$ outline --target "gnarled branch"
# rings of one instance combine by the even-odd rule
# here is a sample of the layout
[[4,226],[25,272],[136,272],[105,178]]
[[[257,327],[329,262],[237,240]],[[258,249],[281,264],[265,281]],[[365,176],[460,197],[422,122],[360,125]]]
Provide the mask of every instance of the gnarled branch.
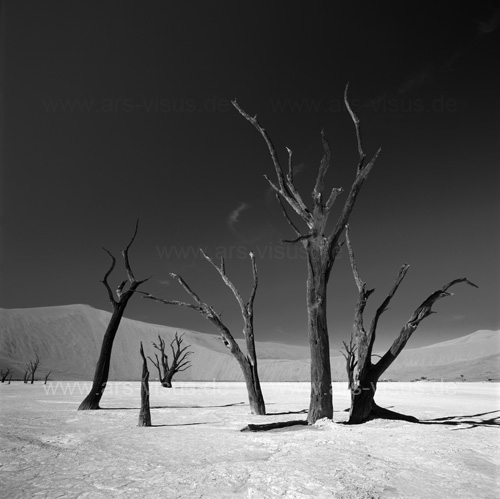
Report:
[[453,294],[447,291],[450,287],[463,282],[473,287],[479,287],[466,278],[460,278],[452,281],[430,295],[424,301],[415,311],[401,330],[398,336],[389,349],[373,367],[373,371],[376,376],[380,376],[392,363],[404,348],[407,342],[420,323],[420,322],[433,313],[432,308],[433,304],[440,299]]
[[103,280],[101,281],[104,285],[106,288],[110,302],[114,307],[117,303],[115,299],[112,291],[109,284],[108,279],[110,275],[114,269],[116,263],[116,259],[115,258],[111,253],[110,251],[103,247],[102,249],[111,257],[112,261],[112,262],[109,269],[108,270],[105,274]]
[[132,283],[136,282],[136,280],[130,265],[129,258],[129,250],[135,239],[138,231],[139,221],[137,219],[135,229],[132,237],[130,241],[126,247],[122,252],[122,255],[124,259],[125,266],[130,283]]
[[[240,107],[235,98],[232,103],[239,113],[254,126],[264,139],[266,143],[272,159],[278,181],[278,187],[266,176],[265,177],[276,192],[283,196],[294,210],[299,214],[311,229],[313,225],[313,218],[294,186],[292,181],[294,176],[289,174],[286,179],[281,166],[276,151],[265,129],[259,123],[256,116],[252,117]],[[291,155],[289,151],[289,166],[291,161]]]
[[358,150],[359,156],[359,161],[357,170],[358,172],[362,169],[363,165],[366,155],[363,150],[361,136],[360,126],[360,122],[357,116],[352,109],[348,100],[348,93],[349,83],[347,83],[344,93],[344,99],[345,105],[350,115],[355,126],[357,141]]

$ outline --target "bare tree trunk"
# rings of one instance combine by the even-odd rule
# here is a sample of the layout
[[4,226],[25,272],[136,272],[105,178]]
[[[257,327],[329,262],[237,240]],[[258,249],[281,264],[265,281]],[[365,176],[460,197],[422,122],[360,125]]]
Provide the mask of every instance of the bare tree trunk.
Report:
[[45,377],[44,379],[44,383],[46,386],[49,377],[51,373],[51,371],[49,371]]
[[167,388],[172,388],[172,383],[173,373],[172,375],[167,373],[167,377],[166,375],[161,381],[161,386]]
[[100,355],[97,363],[92,386],[90,392],[80,405],[78,410],[96,410],[100,408],[99,404],[102,397],[108,381],[112,349],[115,337],[119,327],[127,303],[118,303],[115,307],[111,318],[105,333],[101,347]]
[[[348,222],[362,185],[373,167],[380,151],[377,151],[369,162],[365,164],[366,156],[362,147],[359,120],[350,107],[347,97],[348,86],[345,87],[344,102],[355,126],[359,157],[356,175],[342,210],[332,231],[328,232],[327,227],[328,217],[338,195],[342,192],[342,188],[334,188],[329,192],[325,192],[324,180],[330,161],[330,151],[328,143],[322,131],[321,136],[324,154],[320,163],[312,196],[312,208],[307,207],[294,184],[294,171],[292,161],[292,151],[288,149],[288,170],[286,176],[268,134],[258,121],[256,116],[252,117],[241,108],[234,99],[232,103],[242,116],[252,124],[265,140],[275,168],[277,183],[266,178],[274,191],[282,209],[284,217],[297,235],[295,239],[283,242],[291,244],[302,242],[308,255],[307,301],[308,331],[311,353],[311,396],[308,420],[311,424],[320,418],[333,418],[333,401],[332,392],[329,341],[326,310],[327,306],[326,291],[330,272],[341,245],[340,238]],[[307,227],[306,232],[299,230],[288,214],[283,199],[303,221]]]
[[249,361],[245,362],[240,362],[240,366],[244,375],[248,395],[250,410],[252,414],[265,415],[266,411],[264,399],[262,392],[258,373],[257,366],[253,365]]
[[316,245],[308,245],[307,309],[308,315],[308,328],[311,357],[311,392],[308,419],[309,423],[314,424],[318,419],[325,418],[333,419],[333,405],[329,339],[327,323],[327,278],[329,271],[325,264],[325,257],[318,249]]
[[[366,284],[360,279],[349,237],[349,233],[346,229],[346,240],[353,274],[359,293],[355,311],[354,325],[349,349],[344,342],[347,353],[346,357],[347,368],[350,373],[349,378],[354,380],[351,384],[351,404],[348,424],[359,424],[375,418],[396,419],[417,422],[416,418],[379,407],[375,402],[374,398],[378,381],[380,377],[390,366],[405,347],[409,339],[418,327],[421,321],[433,313],[432,306],[438,300],[452,294],[446,291],[452,286],[461,282],[478,287],[466,278],[455,279],[430,295],[416,310],[404,326],[388,351],[380,359],[376,364],[372,364],[371,360],[378,322],[382,314],[386,311],[389,304],[407,273],[409,265],[402,266],[388,295],[376,311],[368,332],[364,327],[364,311],[368,298],[375,291],[366,289]],[[356,361],[352,362],[352,355],[354,351],[357,357]],[[353,341],[357,347],[352,348]]]
[[141,382],[141,408],[140,410],[138,426],[151,426],[150,402],[149,401],[149,373],[147,365],[147,361],[144,354],[142,342],[141,341],[140,348],[140,353],[143,360],[143,364]]
[[[100,408],[99,404],[105,390],[108,381],[110,364],[113,343],[126,307],[130,298],[134,295],[139,286],[148,280],[149,278],[137,281],[133,273],[130,265],[128,252],[135,239],[138,229],[138,221],[137,221],[134,233],[126,248],[121,252],[123,257],[128,279],[121,282],[116,289],[116,300],[108,282],[108,278],[114,269],[116,262],[115,257],[107,250],[103,248],[109,255],[112,260],[111,266],[105,274],[102,282],[106,288],[110,302],[113,308],[113,312],[109,323],[103,338],[101,349],[94,376],[92,388],[90,392],[80,405],[77,410],[96,410]],[[124,289],[128,282],[129,288]]]
[[357,424],[365,422],[372,418],[373,418],[374,400],[377,385],[376,381],[369,381],[366,379],[360,380],[351,389],[351,404],[349,418],[349,424]]

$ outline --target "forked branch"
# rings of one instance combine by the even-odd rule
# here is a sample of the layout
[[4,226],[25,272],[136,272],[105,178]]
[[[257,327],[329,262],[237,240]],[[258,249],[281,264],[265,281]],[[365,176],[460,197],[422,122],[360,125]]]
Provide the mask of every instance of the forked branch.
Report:
[[[114,308],[120,303],[124,303],[136,292],[139,286],[150,279],[150,276],[137,282],[131,267],[129,257],[129,251],[136,237],[138,231],[139,221],[137,219],[133,235],[126,247],[121,253],[123,258],[128,279],[122,281],[116,288],[116,295],[118,299],[116,299],[110,286],[108,280],[116,265],[116,259],[112,253],[107,249],[103,247],[103,249],[110,257],[112,261],[108,270],[105,274],[102,282],[106,288],[110,302]],[[129,284],[129,288],[125,290],[126,284]]]

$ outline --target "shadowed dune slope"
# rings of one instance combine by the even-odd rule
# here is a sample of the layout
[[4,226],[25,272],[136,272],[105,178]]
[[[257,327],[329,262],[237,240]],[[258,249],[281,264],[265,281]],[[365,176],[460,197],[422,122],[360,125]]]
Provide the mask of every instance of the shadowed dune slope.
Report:
[[[69,305],[63,306],[23,309],[0,309],[0,368],[11,367],[15,378],[22,377],[25,364],[37,353],[41,360],[38,377],[52,370],[51,380],[87,380],[92,379],[103,335],[110,317],[110,312],[98,310],[86,305]],[[179,380],[213,381],[242,381],[242,376],[239,366],[217,335],[123,319],[114,344],[109,380],[134,380],[139,378],[141,371],[141,362],[139,354],[139,342],[143,342],[147,355],[155,356],[151,342],[157,340],[160,333],[168,345],[173,339],[175,333],[184,334],[185,344],[190,344],[192,368],[175,376]],[[467,336],[422,348],[405,350],[383,376],[388,379],[406,381],[419,378],[453,380],[464,379],[473,380],[500,379],[500,331],[478,331]],[[257,342],[260,376],[263,381],[309,381],[309,347],[266,342]],[[340,354],[332,355],[332,376],[334,380],[346,380],[344,359]],[[157,379],[156,369],[150,364],[151,378]],[[238,340],[244,350],[244,340]]]

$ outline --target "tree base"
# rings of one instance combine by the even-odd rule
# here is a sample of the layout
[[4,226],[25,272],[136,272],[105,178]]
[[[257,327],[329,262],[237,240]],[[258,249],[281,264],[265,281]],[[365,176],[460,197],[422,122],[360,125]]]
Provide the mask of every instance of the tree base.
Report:
[[419,423],[418,419],[412,416],[400,413],[383,408],[379,406],[373,402],[372,407],[367,417],[358,418],[352,413],[349,419],[346,423],[351,425],[356,424],[360,424],[376,419],[399,420],[405,421],[413,423]]
[[78,411],[89,410],[100,410],[99,401],[92,398],[87,397],[87,398],[83,400],[78,408]]

